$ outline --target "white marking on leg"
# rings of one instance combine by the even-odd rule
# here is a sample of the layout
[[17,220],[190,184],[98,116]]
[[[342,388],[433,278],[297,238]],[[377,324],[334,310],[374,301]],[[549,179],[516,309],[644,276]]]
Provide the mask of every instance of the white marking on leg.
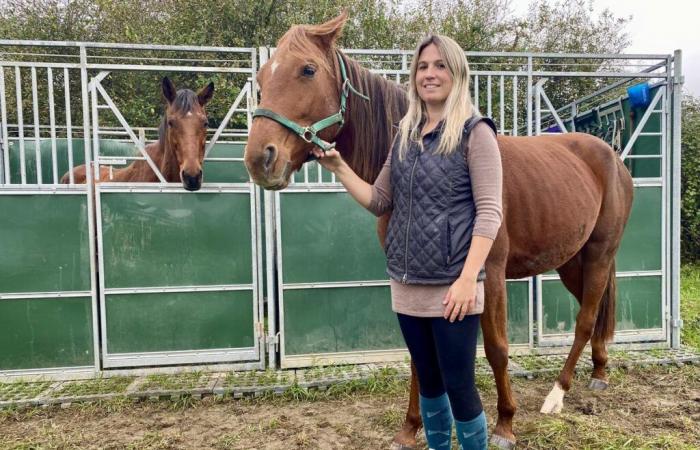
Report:
[[552,389],[545,399],[545,400],[540,412],[546,414],[552,413],[557,414],[561,412],[563,408],[563,400],[565,392],[557,380]]

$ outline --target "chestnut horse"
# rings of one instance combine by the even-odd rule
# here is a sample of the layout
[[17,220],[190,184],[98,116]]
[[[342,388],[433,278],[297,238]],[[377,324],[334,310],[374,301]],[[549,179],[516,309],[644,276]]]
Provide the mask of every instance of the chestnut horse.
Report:
[[[146,151],[167,182],[181,182],[185,190],[194,191],[201,189],[203,175],[202,168],[205,151],[206,134],[208,122],[205,106],[212,98],[215,84],[210,83],[196,94],[188,89],[176,90],[174,84],[165,76],[162,81],[162,93],[167,105],[159,129],[159,140],[146,146]],[[146,160],[136,160],[125,168],[112,170],[108,167],[100,166],[100,182],[158,182],[159,179]],[[81,184],[86,182],[86,169],[84,164],[73,169],[74,183]],[[61,179],[61,183],[68,184],[70,180],[70,174],[66,172]]]
[[[576,321],[575,336],[568,358],[542,408],[543,413],[558,413],[563,408],[563,396],[570,388],[576,363],[590,339],[592,347],[593,370],[590,389],[606,388],[607,341],[613,338],[615,322],[615,258],[632,205],[633,187],[631,176],[609,145],[595,137],[578,132],[558,135],[527,137],[498,136],[503,168],[503,222],[486,262],[485,309],[481,317],[485,353],[494,373],[498,395],[498,419],[492,434],[492,442],[506,449],[516,444],[511,422],[516,409],[507,369],[508,359],[506,278],[530,277],[556,268],[566,288],[579,300],[580,308]],[[373,183],[391,146],[395,124],[406,111],[406,95],[399,86],[361,67],[337,49],[335,43],[346,21],[344,14],[326,23],[315,26],[294,26],[282,37],[274,56],[259,70],[258,81],[261,91],[260,109],[256,111],[245,153],[245,163],[254,182],[268,189],[284,189],[293,170],[298,170],[307,159],[313,144],[328,148],[334,140],[344,159],[367,182]],[[418,407],[417,380],[413,369],[409,408],[403,428],[394,438],[394,448],[412,448],[421,423]],[[379,219],[380,241],[384,239],[388,216]]]

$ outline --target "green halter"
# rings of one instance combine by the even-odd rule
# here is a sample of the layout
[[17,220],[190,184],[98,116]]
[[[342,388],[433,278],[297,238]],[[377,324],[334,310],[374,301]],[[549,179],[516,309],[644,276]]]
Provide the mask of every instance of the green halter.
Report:
[[339,62],[342,79],[342,84],[340,102],[340,111],[309,126],[304,127],[279,114],[267,109],[259,108],[254,111],[253,118],[258,117],[266,117],[279,123],[292,131],[306,142],[314,144],[320,148],[325,152],[335,147],[335,142],[331,143],[325,141],[318,137],[318,133],[327,128],[336,124],[342,127],[344,124],[344,116],[346,109],[347,99],[351,91],[362,98],[369,101],[370,98],[358,92],[352,85],[347,75],[345,65],[340,53],[336,52]]

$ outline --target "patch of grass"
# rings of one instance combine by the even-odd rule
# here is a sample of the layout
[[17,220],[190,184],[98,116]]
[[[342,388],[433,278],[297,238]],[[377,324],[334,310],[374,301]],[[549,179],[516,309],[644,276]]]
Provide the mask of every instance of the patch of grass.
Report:
[[48,381],[34,382],[16,381],[18,382],[4,383],[0,383],[0,401],[14,401],[34,398],[50,387],[52,383]]
[[147,376],[145,382],[139,387],[139,391],[161,390],[165,391],[176,390],[190,390],[199,387],[203,387],[202,384],[203,373],[198,371],[197,372],[185,373],[173,375],[156,374]]
[[118,377],[100,378],[85,380],[75,381],[63,384],[60,388],[50,395],[55,398],[62,397],[84,396],[115,393],[116,394],[123,393],[133,380],[133,377],[116,376]]
[[600,418],[565,414],[560,417],[544,417],[535,423],[531,423],[524,432],[519,434],[519,447],[534,449],[585,450],[592,449],[616,450],[631,449],[672,449],[685,450],[696,449],[695,445],[686,441],[682,435],[667,433],[662,435],[654,434],[648,436],[637,433],[631,434],[625,430],[603,422]]
[[682,330],[682,343],[700,351],[700,265],[686,265],[681,268],[681,316],[684,322]]

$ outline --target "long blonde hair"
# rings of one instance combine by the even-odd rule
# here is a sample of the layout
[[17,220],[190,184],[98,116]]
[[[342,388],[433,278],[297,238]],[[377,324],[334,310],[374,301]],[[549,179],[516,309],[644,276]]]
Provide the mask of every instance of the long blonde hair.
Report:
[[440,154],[449,154],[456,150],[461,139],[464,122],[474,114],[474,109],[470,93],[469,68],[465,54],[458,44],[452,39],[446,36],[438,35],[429,35],[418,45],[413,55],[410,70],[408,93],[409,106],[407,112],[399,124],[399,158],[403,160],[409,144],[409,140],[416,141],[422,144],[420,125],[427,117],[427,107],[418,94],[416,86],[416,75],[420,54],[430,44],[436,45],[451,75],[453,84],[452,89],[446,100],[443,119],[444,123],[441,138],[435,153]]

